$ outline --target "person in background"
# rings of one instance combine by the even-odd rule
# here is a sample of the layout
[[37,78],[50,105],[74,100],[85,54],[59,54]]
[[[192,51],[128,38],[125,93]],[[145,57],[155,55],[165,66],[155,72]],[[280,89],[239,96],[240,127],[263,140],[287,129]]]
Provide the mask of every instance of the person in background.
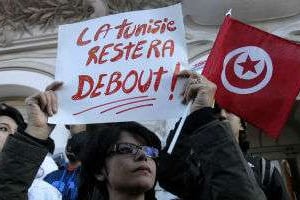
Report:
[[[69,132],[69,138],[70,138],[75,134],[83,132],[85,132],[86,128],[86,125],[84,124],[76,124],[72,125],[65,125],[65,127]],[[63,168],[67,165],[67,161],[65,156],[64,153],[65,152],[60,152],[56,154],[52,156],[52,157],[59,168]]]
[[0,106],[0,152],[1,152],[5,142],[6,142],[7,137],[12,134],[16,133],[18,129],[22,131],[23,130],[25,130],[26,126],[27,126],[25,122],[21,113],[15,108],[4,103],[1,103]]
[[254,174],[244,157],[237,142],[234,138],[231,127],[227,121],[221,121],[215,114],[213,109],[214,101],[214,94],[216,90],[216,86],[212,85],[209,80],[195,72],[189,71],[182,71],[179,76],[188,78],[187,82],[188,86],[183,94],[185,102],[192,100],[191,110],[184,123],[176,144],[171,155],[167,151],[174,135],[175,129],[169,135],[166,146],[162,151],[159,158],[158,180],[161,187],[182,199],[197,200],[201,199],[208,200],[214,199],[231,200],[235,199],[244,200],[262,200],[266,199],[265,195],[258,185],[255,179]]
[[[45,176],[46,174],[58,169],[51,156],[54,150],[54,141],[49,137],[49,143],[46,145],[49,150],[49,152],[43,162],[32,185],[30,187],[28,191],[28,200],[43,199],[42,196],[47,195],[49,200],[52,199],[54,200],[59,199],[59,195],[54,187],[44,182],[39,177]],[[0,143],[1,150],[6,140],[9,135],[14,134],[18,131],[23,132],[27,126],[25,122],[21,113],[17,109],[4,103],[0,105]],[[56,196],[58,195],[58,199]],[[47,193],[44,192],[47,191]]]
[[54,187],[50,184],[46,182],[43,180],[45,176],[56,170],[58,170],[58,167],[52,158],[52,157],[55,147],[54,141],[50,138],[49,137],[50,141],[48,147],[48,151],[49,151],[39,169],[33,182],[28,191],[28,200],[61,200],[62,196],[60,192]]
[[76,200],[78,191],[79,177],[81,162],[82,152],[86,146],[87,141],[89,135],[83,132],[72,135],[74,136],[68,139],[65,151],[67,157],[69,161],[66,165],[59,169],[47,175],[44,179],[46,182],[50,184],[56,188],[61,192],[63,200]]
[[246,122],[236,115],[232,113],[228,112],[224,109],[216,108],[216,113],[220,113],[221,119],[228,120],[233,131],[234,137],[238,143],[249,165],[254,172],[255,177],[262,190],[263,190],[268,200],[289,200],[290,196],[288,192],[283,178],[281,174],[281,170],[275,167],[274,161],[268,160],[261,156],[254,156],[249,154],[248,152],[250,145],[249,141],[247,141],[247,127]]
[[[49,91],[38,93],[26,99],[25,103],[28,117],[28,122],[26,125],[21,114],[15,109],[2,104],[0,107],[1,112],[0,116],[7,116],[5,117],[1,117],[1,141],[0,164],[0,200],[28,200],[28,190],[34,179],[45,157],[49,150],[48,148],[51,142],[49,136],[51,129],[47,123],[47,118],[57,111],[57,104],[55,104],[56,97],[53,91],[59,88],[63,84],[60,82],[56,82],[49,86]],[[53,102],[54,104],[47,106],[47,100]],[[3,138],[5,139],[3,143]]]

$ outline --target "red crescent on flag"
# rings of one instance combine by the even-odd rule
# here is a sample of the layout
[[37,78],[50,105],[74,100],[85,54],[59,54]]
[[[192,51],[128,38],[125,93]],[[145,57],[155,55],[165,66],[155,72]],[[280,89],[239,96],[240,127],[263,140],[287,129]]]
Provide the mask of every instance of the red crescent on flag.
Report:
[[236,75],[236,74],[234,71],[234,63],[235,63],[237,58],[242,54],[246,52],[242,52],[234,56],[230,59],[225,67],[225,73],[227,81],[233,86],[236,87],[244,89],[250,88],[255,86],[263,81],[266,76],[267,70],[266,62],[264,60],[264,66],[263,70],[260,74],[260,75],[255,78],[247,80],[246,79],[242,79]]

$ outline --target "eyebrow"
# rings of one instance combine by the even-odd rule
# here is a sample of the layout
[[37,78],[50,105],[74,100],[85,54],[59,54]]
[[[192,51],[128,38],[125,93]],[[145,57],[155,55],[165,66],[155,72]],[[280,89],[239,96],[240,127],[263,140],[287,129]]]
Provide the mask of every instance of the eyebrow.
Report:
[[0,123],[0,125],[4,125],[10,127],[9,124],[5,123]]

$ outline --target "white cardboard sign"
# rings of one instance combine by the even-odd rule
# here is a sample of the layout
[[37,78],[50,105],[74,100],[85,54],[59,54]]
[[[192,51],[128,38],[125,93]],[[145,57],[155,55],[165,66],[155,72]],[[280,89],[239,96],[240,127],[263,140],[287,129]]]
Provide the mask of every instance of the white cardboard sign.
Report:
[[170,118],[177,118],[181,116],[185,106],[181,104],[180,93],[182,89],[182,83],[176,78],[176,74],[187,66],[187,61],[184,25],[181,10],[181,4],[157,9],[130,12],[107,16],[82,22],[59,26],[57,63],[55,76],[56,80],[65,81],[62,89],[57,92],[59,104],[59,112],[48,121],[52,123],[73,124],[82,123],[94,123],[143,120],[164,120]]

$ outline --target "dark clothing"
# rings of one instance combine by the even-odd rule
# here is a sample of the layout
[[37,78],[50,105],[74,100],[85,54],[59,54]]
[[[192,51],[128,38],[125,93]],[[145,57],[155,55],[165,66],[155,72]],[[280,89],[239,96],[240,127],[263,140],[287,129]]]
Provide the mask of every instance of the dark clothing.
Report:
[[[199,199],[210,200],[261,200],[265,199],[264,195],[257,185],[252,171],[243,157],[231,133],[229,125],[214,119],[209,108],[194,112],[188,116],[179,139],[171,156],[163,152],[159,163],[158,176],[161,186],[173,193],[187,200]],[[27,191],[34,178],[39,167],[47,153],[47,149],[41,144],[32,138],[17,134],[14,136],[10,136],[0,156],[0,200],[27,200]]]
[[252,170],[254,171],[255,177],[260,186],[264,192],[268,200],[289,200],[290,198],[286,187],[282,177],[280,173],[276,167],[271,163],[272,162],[261,157],[256,156],[246,155],[245,157],[251,166]]
[[21,134],[17,133],[8,137],[3,149],[0,153],[0,200],[28,200],[27,193],[28,189],[33,181],[38,170],[42,162],[48,151],[44,142],[33,138],[26,134]]
[[181,133],[172,154],[170,155],[166,153],[167,148],[162,152],[159,160],[158,179],[161,187],[183,199],[195,200],[264,200],[265,196],[256,182],[253,172],[246,161],[239,147],[232,134],[230,126],[227,122],[216,120],[211,108],[205,108],[192,113],[187,117]]
[[76,200],[78,196],[78,190],[79,178],[80,168],[75,169],[71,170],[66,167],[63,167],[63,168],[50,173],[43,179],[47,182],[56,188],[61,192],[62,196],[62,200]]

